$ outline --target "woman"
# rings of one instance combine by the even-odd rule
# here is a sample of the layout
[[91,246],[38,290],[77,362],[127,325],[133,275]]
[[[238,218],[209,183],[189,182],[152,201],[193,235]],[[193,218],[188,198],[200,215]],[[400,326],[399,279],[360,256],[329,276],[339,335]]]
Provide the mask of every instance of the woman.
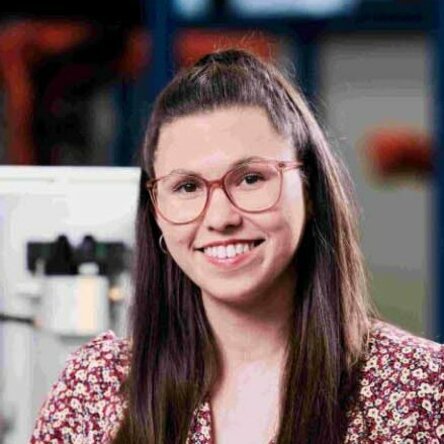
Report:
[[346,177],[300,93],[273,67],[242,50],[227,50],[206,55],[192,67],[178,74],[157,98],[149,122],[143,149],[137,227],[135,286],[130,341],[120,340],[109,331],[74,353],[41,410],[31,442],[250,444],[405,442],[440,443],[444,437],[442,347],[377,320],[368,303],[363,262],[358,240],[357,222]]

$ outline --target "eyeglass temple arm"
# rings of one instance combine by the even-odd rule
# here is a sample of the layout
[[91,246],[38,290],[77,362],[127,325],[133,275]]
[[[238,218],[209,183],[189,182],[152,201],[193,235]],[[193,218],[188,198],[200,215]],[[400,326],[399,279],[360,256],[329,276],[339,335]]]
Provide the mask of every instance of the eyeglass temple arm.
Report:
[[148,190],[152,189],[154,185],[157,180],[158,179],[152,179],[145,181],[145,186]]
[[282,171],[284,171],[300,167],[301,165],[302,167],[302,162],[298,161],[287,161],[289,162],[284,162],[280,163],[280,167]]

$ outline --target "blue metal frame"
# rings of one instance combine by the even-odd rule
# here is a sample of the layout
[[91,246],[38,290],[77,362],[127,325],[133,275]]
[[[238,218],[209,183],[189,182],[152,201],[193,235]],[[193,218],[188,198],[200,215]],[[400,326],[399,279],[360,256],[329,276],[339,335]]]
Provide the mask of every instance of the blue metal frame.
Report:
[[433,320],[433,338],[439,342],[444,343],[444,235],[444,2],[441,0],[437,0],[436,8],[437,26],[434,35],[434,46],[435,58],[434,73],[436,97],[434,111],[435,118],[434,123],[434,162],[435,168],[434,181],[433,218],[432,216],[433,226],[432,237],[435,241],[431,248],[433,249],[434,277],[434,300],[432,316]]
[[152,1],[146,0],[143,4],[144,23],[151,36],[151,57],[149,65],[136,82],[132,83],[123,83],[115,87],[114,95],[119,123],[116,129],[116,135],[110,156],[114,165],[123,166],[129,166],[138,165],[139,161],[136,157],[143,137],[143,132],[150,113],[150,108],[157,95],[173,76],[175,71],[174,60],[174,43],[176,23],[173,11],[173,0]]
[[315,108],[319,98],[318,95],[319,88],[318,88],[320,72],[319,71],[319,60],[318,53],[319,47],[318,42],[319,36],[322,31],[322,27],[316,26],[292,29],[291,39],[295,54],[297,79],[295,79],[298,85],[301,89],[310,104]]
[[151,33],[152,39],[151,38],[152,45],[151,50],[152,58],[151,62],[153,69],[150,70],[149,81],[149,90],[151,99],[155,98],[160,91],[164,87],[174,74],[174,45],[176,26],[172,0],[163,0],[161,1],[147,1],[146,5],[149,5],[146,12],[146,22]]

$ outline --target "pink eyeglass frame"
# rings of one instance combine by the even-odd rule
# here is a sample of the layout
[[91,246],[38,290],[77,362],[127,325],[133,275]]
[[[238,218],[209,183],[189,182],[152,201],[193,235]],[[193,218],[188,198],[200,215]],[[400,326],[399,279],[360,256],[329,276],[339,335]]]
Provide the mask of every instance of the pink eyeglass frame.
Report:
[[[164,216],[158,207],[156,197],[154,192],[154,188],[157,182],[169,176],[170,174],[157,178],[146,181],[145,185],[149,193],[152,202],[157,213],[165,220],[175,225],[182,225],[192,223],[201,217],[205,212],[207,208],[214,188],[221,188],[233,206],[240,211],[247,213],[259,213],[270,210],[279,202],[282,191],[283,176],[283,172],[302,166],[302,162],[298,161],[264,160],[252,160],[242,164],[238,165],[224,173],[224,174],[221,178],[214,180],[209,180],[197,175],[196,176],[205,183],[207,191],[206,201],[202,210],[199,215],[189,221],[183,222],[174,222]],[[254,164],[256,163],[273,165],[277,170],[280,176],[280,186],[278,196],[275,202],[268,208],[261,210],[246,210],[239,208],[233,200],[226,188],[225,183],[226,177],[234,171],[250,164]]]

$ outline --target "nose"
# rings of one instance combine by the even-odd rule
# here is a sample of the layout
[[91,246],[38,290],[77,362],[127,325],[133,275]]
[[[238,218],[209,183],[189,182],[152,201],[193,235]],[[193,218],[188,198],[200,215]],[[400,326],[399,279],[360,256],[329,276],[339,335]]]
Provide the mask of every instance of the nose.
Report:
[[231,202],[221,187],[214,187],[210,193],[209,200],[203,220],[203,224],[210,230],[223,231],[230,227],[241,225],[242,217],[239,211]]

